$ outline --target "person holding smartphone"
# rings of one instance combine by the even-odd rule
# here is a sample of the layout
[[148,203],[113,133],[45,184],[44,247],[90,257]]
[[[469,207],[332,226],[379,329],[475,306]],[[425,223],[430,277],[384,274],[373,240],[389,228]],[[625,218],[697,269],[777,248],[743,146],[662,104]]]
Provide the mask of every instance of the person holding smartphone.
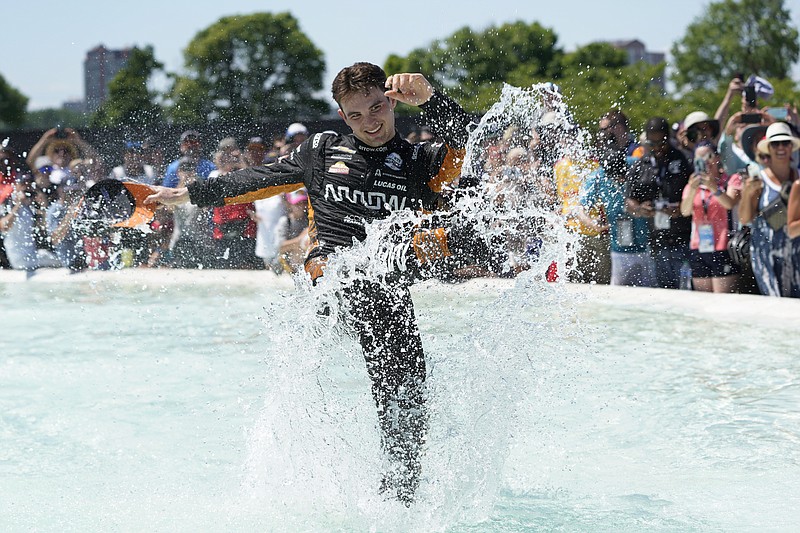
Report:
[[692,227],[690,241],[690,262],[693,280],[693,288],[698,291],[730,293],[735,291],[740,269],[732,260],[728,251],[728,237],[731,226],[729,222],[729,213],[738,198],[738,191],[732,191],[737,197],[728,194],[727,187],[729,179],[722,169],[720,157],[714,144],[703,140],[696,149],[694,160],[695,171],[683,191],[681,206],[681,214],[692,217]]
[[[757,110],[752,112],[738,112],[733,114],[728,121],[719,142],[719,151],[722,159],[723,169],[727,174],[731,175],[751,163],[759,163],[759,161],[751,158],[743,142],[743,131],[758,125],[764,129],[776,120],[767,113]],[[759,119],[754,121],[753,116]]]

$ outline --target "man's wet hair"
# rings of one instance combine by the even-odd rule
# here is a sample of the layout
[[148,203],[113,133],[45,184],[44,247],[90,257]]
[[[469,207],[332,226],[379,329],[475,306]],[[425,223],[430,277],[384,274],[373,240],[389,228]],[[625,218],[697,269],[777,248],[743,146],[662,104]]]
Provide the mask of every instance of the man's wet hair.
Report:
[[385,90],[386,74],[382,68],[376,65],[366,62],[358,62],[349,67],[342,69],[336,76],[332,84],[332,95],[334,99],[341,108],[341,100],[356,94],[368,94],[374,86],[383,92]]

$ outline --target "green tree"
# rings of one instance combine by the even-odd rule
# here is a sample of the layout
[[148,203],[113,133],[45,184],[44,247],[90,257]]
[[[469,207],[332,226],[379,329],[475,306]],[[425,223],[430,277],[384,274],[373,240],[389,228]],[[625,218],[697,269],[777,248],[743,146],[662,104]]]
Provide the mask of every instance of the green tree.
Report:
[[669,98],[660,84],[665,64],[651,65],[642,61],[628,66],[626,52],[608,43],[594,42],[581,47],[563,57],[561,71],[556,79],[576,121],[590,130],[595,130],[600,117],[612,109],[621,109],[628,116],[632,129],[639,129],[650,117],[658,115],[673,120],[683,111],[683,105]]
[[18,127],[24,123],[28,101],[28,98],[15,88],[8,83],[2,75],[0,75],[0,122],[12,127]]
[[575,75],[583,69],[604,68],[618,69],[627,66],[627,55],[625,51],[617,48],[608,43],[602,42],[594,42],[578,48],[574,52],[566,54],[562,60],[563,70]]
[[176,121],[189,122],[205,121],[217,118],[230,121],[259,121],[278,118],[315,118],[329,110],[328,102],[313,95],[321,90],[325,65],[322,53],[300,29],[297,20],[289,13],[260,13],[251,15],[225,17],[196,34],[184,52],[187,75],[177,77],[170,94],[172,105],[171,115]]
[[93,116],[91,120],[92,126],[99,127],[134,126],[146,128],[161,123],[163,112],[158,102],[159,94],[148,87],[154,74],[163,70],[163,64],[156,60],[152,45],[144,48],[132,48],[126,66],[118,72],[109,85],[109,96]]
[[499,97],[503,82],[518,86],[529,84],[531,80],[554,75],[558,70],[563,51],[557,47],[557,36],[553,30],[541,26],[538,22],[530,23],[519,21],[488,28],[482,31],[475,31],[467,27],[461,28],[445,39],[434,41],[430,46],[413,50],[407,57],[393,55],[386,59],[384,66],[388,73],[418,71],[426,73],[432,81],[459,101],[469,111],[477,112],[485,110]]
[[675,70],[672,77],[678,88],[715,88],[720,85],[727,85],[737,72],[760,75],[767,78],[782,79],[789,77],[792,64],[796,62],[800,53],[797,29],[791,25],[791,18],[782,0],[723,0],[709,4],[702,15],[689,25],[684,36],[674,44],[671,51],[674,58]]
[[568,105],[576,121],[583,126],[595,132],[600,116],[612,109],[619,108],[628,116],[632,131],[640,131],[646,121],[653,116],[663,116],[671,122],[682,120],[685,115],[694,110],[691,103],[683,100],[676,101],[667,95],[656,81],[663,72],[664,64],[654,65],[641,62],[619,68],[592,68],[575,71],[567,70],[559,83]]
[[76,128],[81,128],[86,127],[89,123],[89,116],[83,113],[61,108],[47,108],[39,110],[27,112],[24,122],[21,126],[27,129],[40,129],[44,130],[52,128],[58,125],[65,127]]

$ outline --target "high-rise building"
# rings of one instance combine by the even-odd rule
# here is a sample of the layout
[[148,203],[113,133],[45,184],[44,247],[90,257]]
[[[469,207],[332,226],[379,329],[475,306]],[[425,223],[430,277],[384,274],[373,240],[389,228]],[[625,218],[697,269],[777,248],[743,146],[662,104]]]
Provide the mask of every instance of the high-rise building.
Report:
[[86,107],[89,112],[95,111],[108,98],[108,87],[110,82],[114,77],[127,63],[130,53],[130,49],[114,50],[108,50],[102,44],[88,51],[84,63],[85,95]]
[[[647,50],[645,44],[638,40],[625,40],[611,41],[610,44],[616,48],[625,51],[628,57],[627,62],[630,65],[641,61],[653,65],[657,65],[665,60],[665,54],[660,52],[651,52]],[[652,81],[663,90],[665,89],[665,77],[663,71],[660,75],[653,79]]]

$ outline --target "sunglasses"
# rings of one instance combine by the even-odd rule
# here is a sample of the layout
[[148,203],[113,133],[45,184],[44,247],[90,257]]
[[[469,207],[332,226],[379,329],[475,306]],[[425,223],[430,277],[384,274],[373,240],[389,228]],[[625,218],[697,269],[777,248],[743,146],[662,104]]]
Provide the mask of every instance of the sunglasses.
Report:
[[793,142],[789,140],[779,140],[777,141],[771,141],[769,144],[772,146],[789,146]]
[[765,154],[761,153],[757,155],[757,158],[763,161],[766,161],[771,159],[771,157],[769,154]]
[[668,143],[667,139],[656,140],[658,141],[647,140],[644,144],[647,146],[651,147],[660,146],[664,146],[668,144]]

